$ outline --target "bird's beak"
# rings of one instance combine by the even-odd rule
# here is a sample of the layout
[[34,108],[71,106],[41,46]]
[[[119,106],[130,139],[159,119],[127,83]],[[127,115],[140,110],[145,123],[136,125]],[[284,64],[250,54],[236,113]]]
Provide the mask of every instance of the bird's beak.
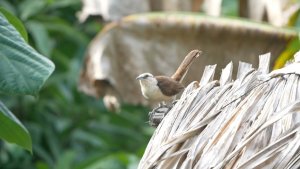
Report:
[[144,78],[140,75],[137,77],[136,76],[136,80],[140,80]]

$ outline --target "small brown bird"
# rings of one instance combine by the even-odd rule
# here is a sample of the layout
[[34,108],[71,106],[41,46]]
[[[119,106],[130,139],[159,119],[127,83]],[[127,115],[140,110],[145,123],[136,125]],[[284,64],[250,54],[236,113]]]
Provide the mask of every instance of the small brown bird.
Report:
[[188,54],[182,62],[176,71],[171,77],[163,76],[153,76],[152,74],[148,73],[144,73],[139,75],[136,79],[139,80],[141,88],[142,93],[145,98],[151,101],[158,102],[170,101],[179,93],[184,89],[184,87],[181,83],[191,64],[194,59],[195,58],[199,57],[202,52],[198,50],[194,50],[189,53]]

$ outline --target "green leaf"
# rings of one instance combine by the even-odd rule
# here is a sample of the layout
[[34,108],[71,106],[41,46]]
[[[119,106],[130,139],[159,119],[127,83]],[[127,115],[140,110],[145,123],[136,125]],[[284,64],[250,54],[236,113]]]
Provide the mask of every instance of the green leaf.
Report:
[[4,104],[0,101],[0,138],[6,140],[7,142],[14,143],[18,145],[31,152],[32,154],[32,143],[30,135],[28,131],[27,130],[17,118],[8,110]]
[[71,169],[72,167],[72,163],[73,165],[76,153],[75,152],[71,150],[66,150],[68,151],[65,151],[59,159],[56,165],[55,169]]
[[284,66],[287,62],[288,61],[292,59],[293,59],[294,54],[300,49],[300,41],[299,39],[295,39],[293,40],[287,44],[287,46],[283,52],[282,50],[282,52],[276,59],[274,64],[273,69],[279,69],[283,67],[284,67]]
[[139,160],[140,159],[136,156],[132,154],[125,152],[117,152],[116,153],[112,153],[108,154],[110,155],[104,156],[101,154],[85,161],[83,163],[76,166],[76,169],[116,169],[123,168],[132,169],[137,168]]
[[44,25],[42,23],[34,21],[28,21],[26,25],[34,40],[36,45],[36,49],[43,54],[47,56],[49,56],[50,55],[52,50],[54,46],[54,43],[50,38],[48,34],[48,32]]
[[[65,38],[71,39],[73,41],[79,44],[83,43],[84,44],[88,44],[89,40],[87,36],[77,29],[75,29],[74,25],[71,25],[69,24],[65,21],[61,19],[57,18],[47,20],[42,23],[47,29],[49,31],[51,31],[59,33]],[[74,36],[75,35],[77,36]]]
[[4,17],[0,14],[0,73],[0,93],[13,94],[25,94],[36,95],[42,86],[53,71],[55,66],[50,60],[38,53],[23,40],[19,35],[15,28],[10,25]]
[[56,9],[68,7],[74,5],[80,5],[81,3],[81,1],[79,0],[55,0],[57,1],[53,1],[49,3],[49,8]]
[[24,26],[20,20],[12,14],[2,7],[0,7],[0,12],[4,15],[11,25],[13,25],[20,34],[24,39],[27,43],[28,41],[28,35],[26,30]]
[[43,0],[23,0],[18,6],[20,10],[20,16],[22,20],[26,20],[31,17],[38,15],[38,13],[41,13],[45,8],[47,4],[47,1]]
[[88,164],[82,168],[78,168],[81,169],[114,169],[125,168],[125,164],[124,166],[118,156],[119,155],[117,152],[116,154],[112,154],[106,157],[97,159],[97,160],[92,161]]

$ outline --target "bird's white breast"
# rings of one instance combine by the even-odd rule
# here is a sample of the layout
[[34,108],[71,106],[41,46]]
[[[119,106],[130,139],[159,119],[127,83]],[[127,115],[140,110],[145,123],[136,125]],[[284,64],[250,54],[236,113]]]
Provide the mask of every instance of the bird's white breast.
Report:
[[164,95],[161,91],[157,85],[157,81],[155,82],[148,81],[144,80],[146,81],[140,81],[141,90],[144,97],[147,99],[154,101],[167,101],[171,99],[170,97]]

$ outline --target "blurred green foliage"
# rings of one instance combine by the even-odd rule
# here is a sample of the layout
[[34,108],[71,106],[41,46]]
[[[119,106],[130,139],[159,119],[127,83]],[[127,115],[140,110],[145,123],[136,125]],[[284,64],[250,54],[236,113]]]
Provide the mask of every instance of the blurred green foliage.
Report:
[[222,0],[222,15],[227,16],[232,16],[237,17],[238,15],[238,0]]
[[50,58],[56,64],[56,70],[46,83],[40,92],[38,98],[30,96],[14,96],[13,98],[5,95],[0,95],[0,97],[3,101],[16,115],[23,123],[29,131],[31,135],[33,144],[33,156],[16,145],[0,142],[0,168],[11,169],[79,169],[83,168],[94,169],[107,169],[136,168],[138,162],[153,131],[146,123],[148,110],[142,107],[127,105],[123,105],[121,114],[115,114],[107,111],[104,107],[102,100],[89,97],[79,92],[77,88],[77,84],[86,48],[91,39],[102,29],[102,24],[94,21],[88,21],[83,24],[78,23],[75,13],[81,9],[81,2],[78,0],[0,0],[0,6],[11,12],[21,20],[25,26],[29,34],[29,43],[42,54]]
[[[88,21],[83,24],[79,24],[75,13],[81,9],[81,0],[0,0],[0,5],[18,17],[24,24],[29,34],[29,43],[42,54],[50,58],[56,64],[56,69],[39,94],[38,98],[27,96],[19,96],[12,98],[0,94],[0,98],[25,125],[31,134],[33,145],[33,156],[16,145],[0,142],[0,168],[9,169],[100,169],[118,169],[125,168],[132,169],[136,167],[139,160],[153,131],[146,123],[148,110],[142,107],[127,105],[123,105],[121,114],[110,113],[106,110],[101,100],[92,98],[79,92],[77,88],[77,84],[86,49],[89,42],[102,29],[102,24],[95,21]],[[237,16],[237,2],[232,0],[223,0],[223,15],[230,16]],[[295,23],[298,30],[300,25],[299,16]]]
[[273,69],[277,69],[282,68],[285,64],[287,62],[290,60],[292,60],[295,53],[300,50],[300,10],[299,10],[289,19],[288,26],[288,27],[296,30],[299,32],[298,39],[296,39],[292,41],[288,44],[286,48],[277,58],[275,63],[274,64]]

